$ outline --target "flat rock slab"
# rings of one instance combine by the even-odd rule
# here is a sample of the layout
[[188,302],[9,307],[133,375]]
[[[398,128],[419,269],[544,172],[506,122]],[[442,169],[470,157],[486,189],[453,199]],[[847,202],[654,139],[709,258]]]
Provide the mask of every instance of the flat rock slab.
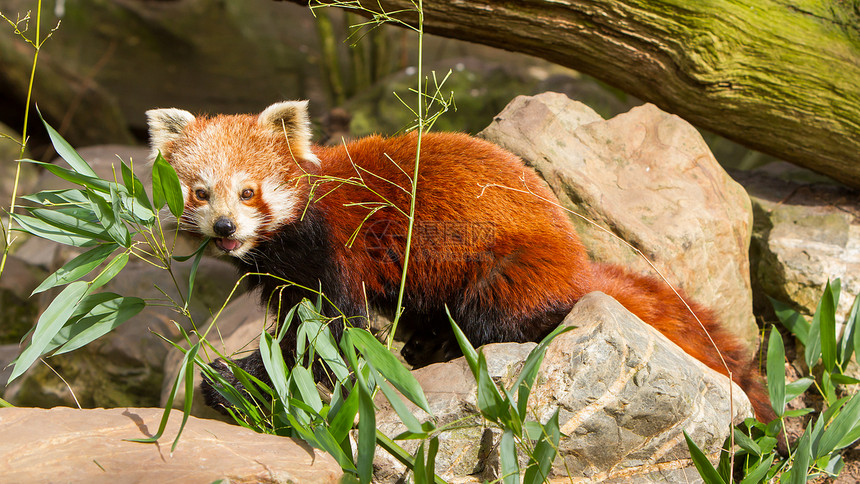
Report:
[[158,408],[75,409],[64,407],[50,409],[26,408],[0,408],[0,468],[2,472],[2,482],[10,484],[19,483],[83,482],[90,483],[210,483],[222,478],[226,482],[321,483],[338,482],[343,473],[332,457],[295,439],[262,434],[218,421],[190,417],[174,454],[170,449],[182,417],[181,411],[173,410],[165,434],[157,444],[142,444],[124,440],[150,437],[157,431],[163,410]]

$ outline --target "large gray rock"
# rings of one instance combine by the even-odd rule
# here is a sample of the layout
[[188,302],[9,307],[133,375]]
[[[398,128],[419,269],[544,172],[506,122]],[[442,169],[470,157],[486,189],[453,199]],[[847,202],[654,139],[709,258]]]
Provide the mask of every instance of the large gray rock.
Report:
[[693,299],[715,310],[724,324],[752,345],[758,331],[753,318],[749,276],[748,248],[752,221],[750,202],[742,187],[733,181],[718,164],[695,128],[676,116],[670,115],[651,105],[644,105],[605,121],[586,106],[554,92],[514,99],[480,135],[519,155],[543,176],[565,207],[595,222],[607,230],[599,229],[577,216],[570,215],[593,259],[621,264],[633,270],[655,275],[653,270],[639,255],[606,231],[610,231],[642,251],[665,277]]
[[763,296],[755,303],[765,312],[771,307],[763,294],[788,304],[808,314],[814,313],[828,279],[841,278],[843,295],[840,299],[837,321],[842,321],[849,310],[854,298],[860,291],[860,195],[858,191],[839,186],[782,180],[778,174],[784,170],[779,166],[773,166],[754,172],[736,172],[735,177],[747,189],[753,202],[755,221],[751,253],[753,257],[752,278]]
[[123,408],[82,410],[59,407],[53,409],[15,408],[0,408],[0,466],[3,470],[2,481],[9,484],[42,482],[115,483],[155,482],[162,483],[210,483],[220,479],[231,482],[300,483],[338,483],[342,472],[332,457],[295,439],[261,434],[221,422],[190,417],[174,453],[170,450],[182,417],[181,412],[173,410],[167,428],[158,444],[144,444],[127,441],[151,437],[157,431],[163,410],[159,408]]
[[561,432],[569,436],[560,443],[565,466],[556,466],[556,475],[583,475],[595,480],[619,478],[645,477],[652,473],[662,476],[666,469],[687,465],[689,454],[682,431],[686,430],[700,447],[708,453],[716,454],[733,425],[752,415],[751,406],[743,391],[726,377],[686,354],[676,345],[626,311],[620,304],[602,293],[592,293],[579,302],[564,323],[578,328],[561,336],[549,347],[531,402],[541,420],[546,419],[560,406]]
[[[690,469],[689,453],[682,433],[685,429],[706,453],[714,458],[732,426],[753,413],[750,404],[742,390],[724,376],[706,367],[601,292],[584,296],[563,323],[577,328],[555,339],[547,352],[530,399],[530,413],[545,422],[556,409],[560,409],[561,453],[553,466],[552,477],[576,476],[586,482],[595,481],[640,482],[697,480],[696,470]],[[477,412],[476,384],[463,357],[450,362],[431,365],[414,372],[427,397],[439,427],[458,421],[457,429],[441,433],[436,472],[445,479],[459,479],[468,476],[491,480],[499,478],[498,430],[484,426]],[[506,387],[511,386],[533,344],[492,344],[483,347],[492,377]],[[406,429],[381,394],[377,399],[377,428],[392,437]],[[375,477],[382,482],[394,482],[406,473],[404,467],[378,452]],[[406,450],[415,452],[417,441],[400,441]],[[423,411],[410,406],[419,421],[429,417]]]

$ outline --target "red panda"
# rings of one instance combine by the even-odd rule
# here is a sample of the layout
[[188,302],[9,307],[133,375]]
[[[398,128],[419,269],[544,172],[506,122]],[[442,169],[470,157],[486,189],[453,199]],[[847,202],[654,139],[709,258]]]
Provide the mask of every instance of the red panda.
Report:
[[[147,112],[153,152],[160,152],[176,170],[182,185],[186,209],[179,222],[183,228],[212,238],[219,251],[232,256],[242,272],[270,273],[297,284],[281,291],[280,308],[287,308],[312,295],[297,286],[321,289],[331,303],[323,310],[328,314],[367,317],[367,304],[391,310],[395,307],[401,279],[413,182],[418,182],[411,256],[406,282],[404,324],[411,324],[422,337],[448,327],[445,306],[475,347],[494,342],[535,342],[554,329],[585,293],[603,290],[707,366],[726,374],[722,361],[704,331],[670,288],[658,279],[631,273],[617,266],[591,262],[568,217],[554,202],[556,198],[534,171],[514,155],[489,142],[460,133],[427,133],[422,137],[417,181],[412,179],[418,139],[414,133],[392,137],[371,136],[336,147],[313,146],[306,102],[277,102],[258,115],[198,117],[180,109],[156,109]],[[739,340],[720,326],[709,310],[690,304],[723,354],[735,380],[747,393],[759,418],[768,421],[774,416],[760,376]],[[282,282],[270,277],[251,277],[252,286],[261,288],[264,303]],[[258,353],[236,362],[251,373],[266,378]],[[210,387],[207,396],[210,404],[224,403]],[[336,338],[341,334],[343,320],[336,320],[331,326]],[[285,355],[296,344],[285,337]]]

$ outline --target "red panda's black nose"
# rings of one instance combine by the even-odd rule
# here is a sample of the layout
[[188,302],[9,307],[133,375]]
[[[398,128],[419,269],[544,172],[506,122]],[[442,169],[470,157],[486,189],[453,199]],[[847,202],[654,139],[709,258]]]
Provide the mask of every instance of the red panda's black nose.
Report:
[[215,222],[213,226],[213,230],[215,234],[221,237],[228,237],[236,231],[236,227],[232,220],[226,217],[219,217]]

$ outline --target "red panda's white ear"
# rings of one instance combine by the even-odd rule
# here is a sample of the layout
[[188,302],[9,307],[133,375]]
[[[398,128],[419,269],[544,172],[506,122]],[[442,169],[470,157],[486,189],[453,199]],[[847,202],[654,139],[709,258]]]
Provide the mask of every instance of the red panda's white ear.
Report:
[[258,117],[258,122],[263,126],[277,133],[286,137],[292,147],[299,152],[294,155],[319,164],[318,160],[311,150],[311,127],[307,109],[308,101],[290,101],[275,103],[264,110]]
[[155,109],[146,111],[149,129],[150,141],[153,152],[153,158],[158,151],[164,152],[168,143],[178,138],[188,123],[195,119],[194,115],[187,111],[174,108],[169,108],[165,109]]

